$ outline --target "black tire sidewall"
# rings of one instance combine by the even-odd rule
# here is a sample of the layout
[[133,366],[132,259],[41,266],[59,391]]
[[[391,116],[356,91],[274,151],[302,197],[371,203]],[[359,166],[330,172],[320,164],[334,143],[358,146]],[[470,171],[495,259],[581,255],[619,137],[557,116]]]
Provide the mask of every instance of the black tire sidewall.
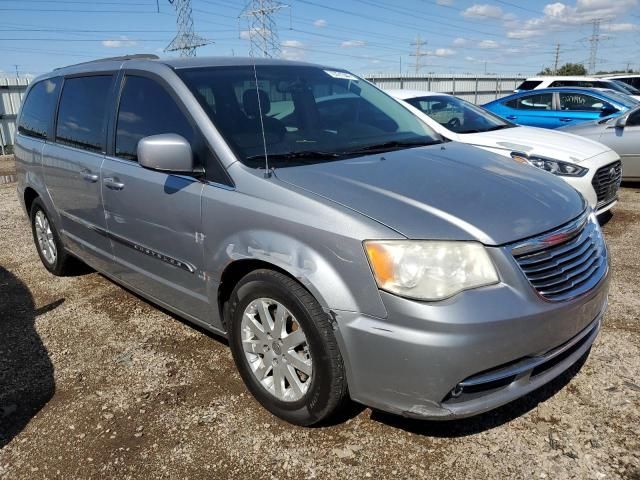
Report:
[[[321,420],[329,403],[332,389],[332,376],[331,359],[324,339],[303,300],[293,291],[282,285],[273,278],[257,273],[248,276],[247,280],[239,283],[231,297],[229,341],[236,365],[247,387],[260,403],[276,416],[298,425],[309,425]],[[305,333],[313,365],[311,384],[307,392],[302,399],[292,402],[285,402],[277,399],[263,387],[252,372],[243,350],[240,327],[243,313],[248,305],[257,298],[272,298],[281,303],[293,314]]]

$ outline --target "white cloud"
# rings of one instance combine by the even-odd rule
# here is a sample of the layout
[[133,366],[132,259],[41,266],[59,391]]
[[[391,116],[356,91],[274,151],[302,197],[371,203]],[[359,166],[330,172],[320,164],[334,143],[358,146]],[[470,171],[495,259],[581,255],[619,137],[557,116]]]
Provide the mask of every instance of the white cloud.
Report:
[[327,21],[323,19],[319,19],[315,21],[314,20],[313,25],[318,28],[323,28],[327,26]]
[[240,32],[240,38],[246,40],[250,40],[252,36],[259,35],[262,31],[262,29],[258,28],[253,28],[255,29],[248,30],[244,30]]
[[303,60],[305,55],[304,44],[303,42],[296,40],[286,40],[280,43],[282,48],[281,54],[282,58],[289,60],[293,60],[298,61]]
[[[612,20],[626,13],[638,5],[638,0],[576,0],[575,5],[559,2],[547,4],[543,10],[543,16],[531,18],[519,24],[515,21],[509,26],[508,37],[518,39],[541,36],[550,31],[560,30],[569,26],[579,26],[597,19]],[[603,30],[616,31],[629,31],[629,24],[612,24],[607,28],[606,23],[602,25]]]
[[366,42],[361,40],[349,40],[341,43],[341,48],[348,48],[361,47],[366,45]]
[[606,31],[613,32],[623,32],[634,31],[640,29],[640,26],[635,24],[629,23],[611,23],[609,24],[604,24],[601,28]]
[[475,4],[460,13],[464,16],[468,18],[473,18],[486,19],[490,18],[499,19],[503,17],[503,12],[501,8],[497,6],[493,5],[485,4]]
[[436,0],[437,5],[450,6],[454,4],[454,0]]
[[136,46],[139,42],[132,40],[125,36],[121,36],[117,39],[112,39],[104,40],[101,42],[104,47],[111,48],[116,48],[129,47]]
[[499,43],[493,40],[482,40],[482,41],[478,43],[478,47],[484,49],[492,49],[500,47]]
[[429,51],[428,53],[429,55],[433,55],[439,57],[443,57],[455,55],[456,51],[452,49],[446,48],[439,48],[434,51]]
[[466,39],[460,37],[453,39],[452,45],[455,46],[460,47],[466,45],[467,41]]

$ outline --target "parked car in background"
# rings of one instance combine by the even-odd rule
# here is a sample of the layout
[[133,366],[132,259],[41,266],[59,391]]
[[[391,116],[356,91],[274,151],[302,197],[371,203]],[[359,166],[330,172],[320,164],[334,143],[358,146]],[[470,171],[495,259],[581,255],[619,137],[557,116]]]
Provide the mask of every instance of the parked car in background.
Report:
[[564,87],[593,88],[614,90],[616,92],[634,96],[640,101],[640,92],[630,92],[628,89],[609,79],[593,77],[577,76],[542,76],[529,78],[520,84],[514,91],[515,93],[528,90]]
[[[607,305],[609,254],[594,212],[574,188],[552,175],[464,144],[447,141],[416,116],[415,111],[347,70],[275,59],[119,57],[62,68],[35,79],[28,89],[19,116],[15,150],[19,197],[30,219],[35,246],[44,266],[55,275],[67,274],[76,256],[115,281],[204,328],[228,338],[234,360],[248,389],[265,408],[289,422],[306,426],[329,419],[349,397],[372,407],[410,417],[448,419],[469,416],[495,408],[546,384],[586,355],[596,337]],[[343,117],[340,100],[322,113],[317,99],[354,94],[366,114]],[[270,115],[271,111],[294,110],[288,125]]]
[[625,74],[623,75],[617,75],[604,78],[610,80],[615,80],[620,81],[632,86],[640,91],[640,74]]
[[[600,143],[565,133],[539,128],[515,125],[480,107],[452,95],[414,90],[387,90],[389,94],[408,103],[420,111],[421,117],[429,126],[448,139],[477,146],[520,162],[524,162],[559,176],[579,191],[594,209],[600,214],[612,208],[617,201],[620,176],[610,179],[609,172],[613,167],[619,174],[621,162],[617,153]],[[603,180],[603,172],[607,172],[606,181]]]
[[561,130],[603,143],[617,152],[622,161],[622,180],[640,181],[640,106],[627,113],[617,117],[581,123],[581,124],[562,128]]
[[581,88],[551,88],[547,89],[525,91],[495,100],[482,106],[507,120],[518,124],[552,129],[567,125],[621,114],[636,106],[638,102],[629,96],[610,91]]

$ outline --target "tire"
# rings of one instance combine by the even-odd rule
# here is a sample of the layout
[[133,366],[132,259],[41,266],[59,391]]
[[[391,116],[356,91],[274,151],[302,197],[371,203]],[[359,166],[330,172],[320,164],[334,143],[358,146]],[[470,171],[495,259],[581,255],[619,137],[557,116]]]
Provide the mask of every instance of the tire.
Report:
[[[347,401],[347,385],[343,361],[328,317],[314,297],[299,283],[287,276],[276,271],[261,269],[248,274],[238,282],[231,295],[228,321],[230,346],[237,367],[246,386],[261,405],[275,415],[293,424],[307,426],[326,421],[340,410]],[[250,318],[261,319],[258,311],[261,306],[268,305],[266,313],[273,321],[271,333],[271,348],[263,346],[270,341],[256,335],[255,327],[250,326]],[[287,335],[277,335],[279,311],[283,306],[286,313],[282,315],[284,328],[279,330]],[[310,363],[310,376],[295,367],[302,366],[308,369]],[[305,341],[299,345],[300,333],[300,329]],[[250,353],[245,353],[245,346],[249,346]],[[303,363],[291,362],[296,358]],[[269,364],[271,373],[269,381]],[[277,386],[281,385],[279,393]]]
[[[42,263],[49,272],[57,276],[64,276],[72,273],[73,268],[77,265],[76,260],[67,253],[61,241],[57,230],[45,208],[40,198],[36,198],[32,204],[30,212],[30,220],[34,242]],[[44,217],[48,226],[47,238],[55,249],[55,257],[50,256],[50,250],[44,250],[40,241],[37,224],[42,225],[41,221]]]

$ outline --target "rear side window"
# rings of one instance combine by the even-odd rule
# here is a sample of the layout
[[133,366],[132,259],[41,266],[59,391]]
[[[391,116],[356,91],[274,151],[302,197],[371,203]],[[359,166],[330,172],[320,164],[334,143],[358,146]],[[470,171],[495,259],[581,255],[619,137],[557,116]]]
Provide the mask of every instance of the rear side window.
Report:
[[536,94],[528,95],[511,100],[504,103],[508,107],[521,110],[552,110],[553,98],[552,93],[544,93],[542,94]]
[[613,106],[596,97],[579,93],[559,93],[560,105],[560,109],[567,111],[588,111],[592,112],[597,111],[597,112],[601,111],[604,107],[613,108]]
[[539,86],[542,82],[540,81],[535,81],[531,80],[531,81],[527,80],[520,84],[517,88],[517,90],[532,90]]
[[593,88],[611,88],[611,85],[606,82],[601,81],[585,80],[563,80],[561,81],[555,81],[550,84],[550,87],[570,87]]
[[147,136],[160,134],[173,133],[180,135],[190,142],[195,154],[196,150],[194,129],[169,93],[155,81],[149,78],[134,76],[127,76],[121,97],[118,115],[115,154],[119,157],[131,160],[137,161],[137,145],[139,140]]
[[111,75],[101,75],[97,76],[80,77],[65,79],[57,119],[56,138],[57,142],[91,151],[100,152],[104,150],[105,122],[108,98],[112,79]]
[[25,135],[37,138],[46,138],[52,120],[55,107],[61,82],[61,77],[41,81],[34,85],[29,92],[22,108],[18,128],[18,132]]

